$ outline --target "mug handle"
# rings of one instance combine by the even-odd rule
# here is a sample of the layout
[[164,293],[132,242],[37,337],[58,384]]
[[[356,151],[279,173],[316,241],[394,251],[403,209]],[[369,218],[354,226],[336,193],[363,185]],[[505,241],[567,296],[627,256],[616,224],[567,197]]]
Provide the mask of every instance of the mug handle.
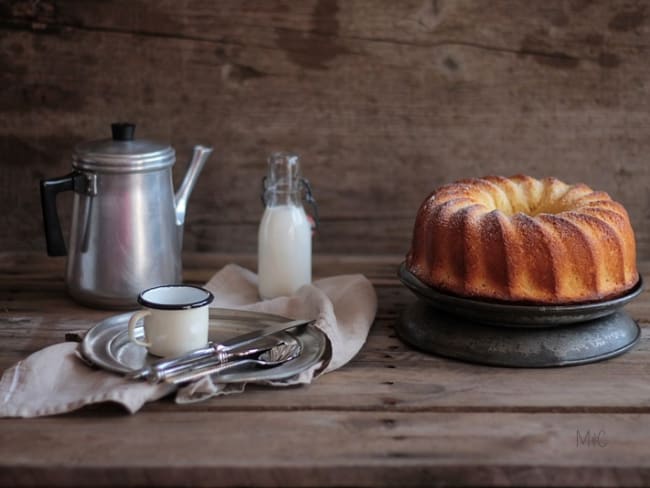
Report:
[[144,310],[136,311],[129,320],[128,327],[129,340],[138,345],[146,347],[151,347],[152,344],[149,342],[143,342],[137,339],[135,335],[135,328],[136,324],[140,319],[145,317],[151,315],[151,310]]

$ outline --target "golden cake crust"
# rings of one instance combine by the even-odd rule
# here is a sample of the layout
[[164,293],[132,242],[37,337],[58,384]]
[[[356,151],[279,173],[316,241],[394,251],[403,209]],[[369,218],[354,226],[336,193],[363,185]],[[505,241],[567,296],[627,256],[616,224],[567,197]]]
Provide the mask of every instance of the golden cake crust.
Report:
[[637,283],[636,250],[634,234],[625,208],[604,192],[594,191],[585,184],[568,185],[555,178],[536,179],[525,175],[517,175],[510,177],[491,176],[463,180],[443,186],[428,196],[422,204],[416,217],[411,248],[406,258],[406,267],[423,282],[442,291],[473,298],[536,304],[569,304],[598,301],[621,295]]

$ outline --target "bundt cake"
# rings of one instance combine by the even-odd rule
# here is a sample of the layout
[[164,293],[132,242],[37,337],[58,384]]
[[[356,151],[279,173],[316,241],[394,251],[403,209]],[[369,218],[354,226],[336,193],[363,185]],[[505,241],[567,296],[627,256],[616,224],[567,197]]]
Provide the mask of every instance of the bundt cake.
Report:
[[441,187],[426,198],[417,213],[411,248],[406,258],[406,268],[423,282],[441,291],[472,298],[531,304],[574,304],[612,298],[625,292],[638,282],[634,234],[626,211],[622,205],[612,200],[607,193],[593,190],[584,184],[567,185],[555,178],[536,179],[525,175],[517,175],[508,178],[495,176],[464,180]]

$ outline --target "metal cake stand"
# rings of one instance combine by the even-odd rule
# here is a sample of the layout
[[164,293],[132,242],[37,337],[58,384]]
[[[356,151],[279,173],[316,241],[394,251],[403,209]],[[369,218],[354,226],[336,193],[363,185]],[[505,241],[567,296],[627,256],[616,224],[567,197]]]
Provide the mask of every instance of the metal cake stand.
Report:
[[401,264],[399,271],[400,280],[420,299],[405,309],[396,329],[400,338],[407,343],[423,351],[470,362],[498,366],[539,368],[584,364],[604,360],[621,354],[632,348],[640,340],[641,331],[637,323],[622,310],[623,306],[639,295],[643,288],[642,279],[623,296],[614,299],[579,305],[554,306],[513,305],[469,299],[443,293],[422,283]]

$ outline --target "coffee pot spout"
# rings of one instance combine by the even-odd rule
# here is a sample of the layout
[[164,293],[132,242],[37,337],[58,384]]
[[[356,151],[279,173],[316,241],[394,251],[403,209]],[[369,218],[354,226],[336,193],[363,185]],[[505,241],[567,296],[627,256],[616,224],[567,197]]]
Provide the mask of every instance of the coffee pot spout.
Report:
[[193,154],[185,176],[181,185],[175,195],[175,203],[176,223],[180,228],[184,224],[187,206],[187,202],[202,169],[213,150],[212,147],[198,145],[193,148]]

